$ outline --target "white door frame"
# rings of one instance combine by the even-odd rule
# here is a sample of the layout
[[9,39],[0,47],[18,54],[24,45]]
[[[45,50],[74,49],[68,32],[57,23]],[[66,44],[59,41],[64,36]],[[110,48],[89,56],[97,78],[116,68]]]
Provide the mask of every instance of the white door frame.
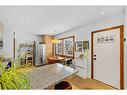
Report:
[[[104,29],[95,31],[94,30],[91,34],[91,79],[94,79],[94,60],[93,62],[94,56],[93,57],[94,53],[93,51],[94,49],[94,41],[92,40],[94,40],[93,36],[94,38],[94,33],[103,32],[110,30],[116,29],[120,29],[120,89],[124,89],[124,25],[119,25],[121,26],[117,26]],[[109,83],[108,85],[110,85]]]

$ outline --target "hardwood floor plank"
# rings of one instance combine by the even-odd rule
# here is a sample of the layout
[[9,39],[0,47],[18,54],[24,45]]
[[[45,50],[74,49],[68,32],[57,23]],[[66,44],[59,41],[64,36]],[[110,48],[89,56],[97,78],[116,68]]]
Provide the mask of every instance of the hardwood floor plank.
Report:
[[76,76],[74,76],[68,79],[65,80],[72,84],[72,88],[75,90],[76,89],[83,89],[81,90],[85,89],[83,90],[87,89],[85,90],[90,89],[90,90],[94,89],[97,90],[95,89],[100,90],[98,89],[105,90],[111,90],[116,89],[112,87],[101,82],[91,79],[87,78],[88,79],[83,79],[83,78]]

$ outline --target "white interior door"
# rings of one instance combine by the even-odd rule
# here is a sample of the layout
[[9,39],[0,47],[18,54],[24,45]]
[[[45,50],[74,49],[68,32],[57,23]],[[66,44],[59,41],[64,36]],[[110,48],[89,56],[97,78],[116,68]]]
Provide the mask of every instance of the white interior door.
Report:
[[95,79],[101,81],[114,87],[119,88],[120,88],[120,29],[118,28],[116,29],[106,31],[93,33],[93,56],[94,76],[93,74],[94,78]]

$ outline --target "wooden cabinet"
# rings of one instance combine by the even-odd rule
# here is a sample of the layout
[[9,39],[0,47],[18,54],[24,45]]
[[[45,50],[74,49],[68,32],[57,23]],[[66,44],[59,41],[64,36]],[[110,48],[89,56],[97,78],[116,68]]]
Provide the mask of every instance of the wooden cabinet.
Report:
[[45,44],[46,42],[46,38],[47,36],[46,35],[42,35],[42,43]]
[[45,53],[46,63],[48,63],[48,59],[51,55],[52,57],[54,53],[53,54],[54,50],[54,47],[52,41],[54,38],[54,36],[44,35],[42,37],[42,43],[45,44]]

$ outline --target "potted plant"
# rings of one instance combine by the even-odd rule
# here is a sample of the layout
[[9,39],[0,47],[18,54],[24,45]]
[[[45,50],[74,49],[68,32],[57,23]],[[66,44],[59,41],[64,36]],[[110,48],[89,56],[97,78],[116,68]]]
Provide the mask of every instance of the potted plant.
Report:
[[17,69],[16,71],[14,64],[18,61],[18,63],[20,58],[17,60],[15,60],[15,59],[11,61],[11,67],[8,69],[3,68],[2,63],[3,57],[1,57],[0,60],[0,88],[3,89],[29,89],[30,88],[29,83],[29,79],[27,75],[27,73],[21,72],[20,73]]
[[81,53],[79,56],[79,58],[87,61],[88,59],[88,51],[90,50],[87,49],[82,52]]

